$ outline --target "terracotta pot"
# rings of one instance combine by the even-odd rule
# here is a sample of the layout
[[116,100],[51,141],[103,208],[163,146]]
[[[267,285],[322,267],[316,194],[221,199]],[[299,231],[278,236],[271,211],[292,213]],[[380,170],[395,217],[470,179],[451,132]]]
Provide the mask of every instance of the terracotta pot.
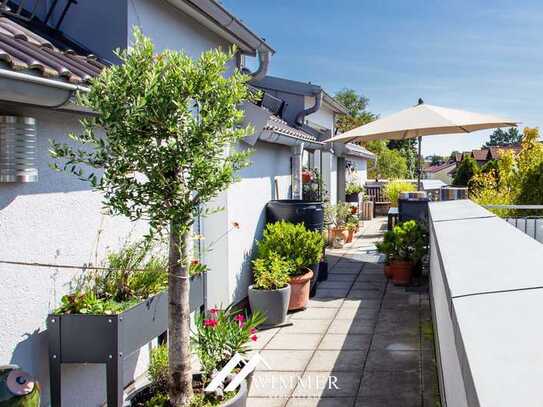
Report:
[[351,214],[356,214],[358,212],[358,208],[356,206],[352,206],[351,209]]
[[392,280],[395,285],[406,285],[410,283],[412,276],[412,272],[414,265],[411,261],[392,261],[390,265],[390,271],[392,275]]
[[384,265],[384,273],[387,279],[388,277],[388,279],[392,278],[392,272],[390,264],[386,263]]
[[348,231],[344,228],[332,228],[331,231],[333,235],[332,239],[334,240],[337,238],[341,239],[345,241],[347,240],[348,236]]
[[347,238],[346,241],[345,239],[346,243],[350,243],[352,242],[355,231],[356,230],[348,230]]
[[311,278],[313,277],[313,272],[308,268],[306,273],[302,275],[293,277],[290,280],[291,290],[290,299],[289,303],[288,310],[296,310],[305,308],[309,300]]

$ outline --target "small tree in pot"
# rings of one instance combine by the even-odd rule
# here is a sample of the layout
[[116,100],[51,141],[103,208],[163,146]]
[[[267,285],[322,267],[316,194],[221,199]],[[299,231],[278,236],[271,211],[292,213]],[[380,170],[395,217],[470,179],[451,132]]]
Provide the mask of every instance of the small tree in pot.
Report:
[[253,261],[254,284],[250,286],[248,293],[251,310],[261,312],[266,316],[265,324],[270,326],[282,324],[286,319],[290,297],[291,289],[289,284],[290,276],[294,270],[294,265],[292,261],[283,258],[276,253],[271,252],[269,257],[265,258],[258,258]]
[[[79,150],[70,145],[52,142],[52,156],[63,161],[62,168],[92,185],[94,189],[103,193],[103,204],[115,215],[124,215],[131,220],[148,219],[152,236],[166,231],[169,236],[168,287],[169,303],[169,403],[174,407],[188,406],[193,395],[190,344],[189,273],[193,241],[191,234],[194,219],[202,213],[204,204],[230,185],[235,179],[236,172],[248,164],[248,152],[236,150],[230,147],[248,134],[248,129],[239,127],[243,117],[239,104],[250,97],[246,84],[249,77],[237,71],[226,78],[227,62],[234,56],[217,50],[204,52],[196,62],[182,52],[166,50],[156,55],[151,41],[136,30],[134,47],[119,54],[122,64],[108,67],[96,78],[92,80],[89,94],[79,94],[79,103],[93,111],[95,115],[82,120],[83,135],[70,135],[74,143],[83,146]],[[97,173],[86,173],[86,168],[99,169]]]

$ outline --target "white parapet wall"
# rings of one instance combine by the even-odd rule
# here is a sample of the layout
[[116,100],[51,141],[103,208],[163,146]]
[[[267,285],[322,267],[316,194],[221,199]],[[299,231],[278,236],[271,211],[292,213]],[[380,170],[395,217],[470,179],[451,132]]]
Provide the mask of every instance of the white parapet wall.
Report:
[[543,307],[543,245],[485,209],[468,200],[433,202],[429,203],[431,258],[430,264],[431,282],[431,296],[433,312],[442,404],[449,407],[483,407],[541,406],[541,381],[543,366],[541,311]]

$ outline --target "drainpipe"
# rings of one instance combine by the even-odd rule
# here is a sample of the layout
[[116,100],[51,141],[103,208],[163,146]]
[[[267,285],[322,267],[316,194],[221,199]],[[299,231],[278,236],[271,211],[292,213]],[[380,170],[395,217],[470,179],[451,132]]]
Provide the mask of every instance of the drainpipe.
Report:
[[304,142],[299,144],[291,147],[292,177],[292,199],[301,200],[302,198],[302,168],[303,160]]
[[301,111],[296,117],[295,122],[298,126],[303,126],[305,117],[319,110],[321,105],[322,99],[322,92],[320,89],[318,92],[314,94],[315,98],[315,104],[311,107],[307,109]]
[[243,68],[242,71],[252,77],[250,81],[257,81],[262,79],[266,76],[268,69],[271,56],[270,51],[264,50],[258,50],[259,65],[256,71],[252,72],[248,68]]

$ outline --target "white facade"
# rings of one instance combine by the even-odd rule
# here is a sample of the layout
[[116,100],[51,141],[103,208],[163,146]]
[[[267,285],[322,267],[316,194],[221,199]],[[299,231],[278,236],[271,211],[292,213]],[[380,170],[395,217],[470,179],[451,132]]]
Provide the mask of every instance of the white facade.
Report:
[[364,186],[367,180],[367,164],[368,160],[364,158],[353,156],[346,156],[346,164],[350,170],[346,172],[346,183],[354,182],[362,186]]
[[[68,143],[67,133],[80,131],[77,115],[46,110],[10,108],[10,112],[35,117],[38,125],[38,138],[37,163],[39,174],[39,181],[35,183],[19,184],[0,184],[0,261],[48,264],[48,268],[26,265],[0,264],[0,278],[2,282],[0,300],[0,320],[3,324],[0,330],[0,364],[17,364],[27,371],[36,376],[42,387],[42,405],[48,405],[49,385],[45,323],[47,315],[58,306],[62,296],[70,292],[75,278],[82,270],[61,268],[65,266],[81,267],[86,264],[100,264],[106,252],[119,249],[127,239],[138,239],[146,230],[145,224],[134,224],[124,218],[107,216],[101,211],[101,196],[91,191],[89,185],[68,174],[54,171],[47,166],[52,160],[49,155],[49,138]],[[63,401],[66,406],[97,406],[105,397],[105,368],[96,366],[66,365],[63,369]],[[128,358],[125,373],[125,382],[142,373],[146,366],[147,352],[137,353]]]
[[[128,240],[137,240],[146,230],[146,225],[132,223],[123,218],[113,218],[104,214],[101,208],[101,196],[91,191],[89,185],[68,174],[55,172],[47,166],[52,161],[48,153],[48,139],[66,142],[68,132],[80,132],[79,115],[46,109],[21,110],[10,104],[2,107],[2,111],[36,117],[38,125],[38,158],[39,182],[26,184],[0,184],[0,261],[48,264],[52,266],[13,265],[0,263],[0,278],[2,285],[0,300],[0,320],[3,324],[0,334],[0,365],[14,363],[37,377],[42,387],[42,406],[49,406],[49,382],[45,322],[47,314],[57,307],[62,296],[73,290],[71,286],[80,270],[66,269],[58,266],[81,267],[89,263],[100,264],[108,250],[117,250]],[[290,186],[290,153],[288,147],[258,142],[252,159],[255,164],[241,173],[242,180],[216,199],[217,204],[226,209],[204,220],[203,230],[208,242],[217,241],[211,251],[203,254],[211,269],[208,289],[211,302],[226,305],[245,296],[250,279],[249,259],[255,238],[260,235],[264,221],[264,204],[275,197],[275,180],[281,198],[288,197]],[[219,47],[226,50],[230,44],[165,1],[136,0],[130,2],[127,14],[128,26],[139,25],[152,39],[159,51],[168,48],[182,50],[197,58],[203,51]],[[99,406],[105,399],[105,365],[63,365],[63,381],[62,398],[65,406]],[[149,350],[145,347],[125,360],[124,383],[128,383],[146,371]],[[99,20],[94,20],[94,33],[99,38]],[[234,221],[239,223],[240,229],[230,230]],[[101,44],[102,49],[118,46]],[[125,38],[131,39],[131,32],[126,32]],[[105,36],[104,41],[117,38]],[[75,32],[77,24],[72,20]]]

